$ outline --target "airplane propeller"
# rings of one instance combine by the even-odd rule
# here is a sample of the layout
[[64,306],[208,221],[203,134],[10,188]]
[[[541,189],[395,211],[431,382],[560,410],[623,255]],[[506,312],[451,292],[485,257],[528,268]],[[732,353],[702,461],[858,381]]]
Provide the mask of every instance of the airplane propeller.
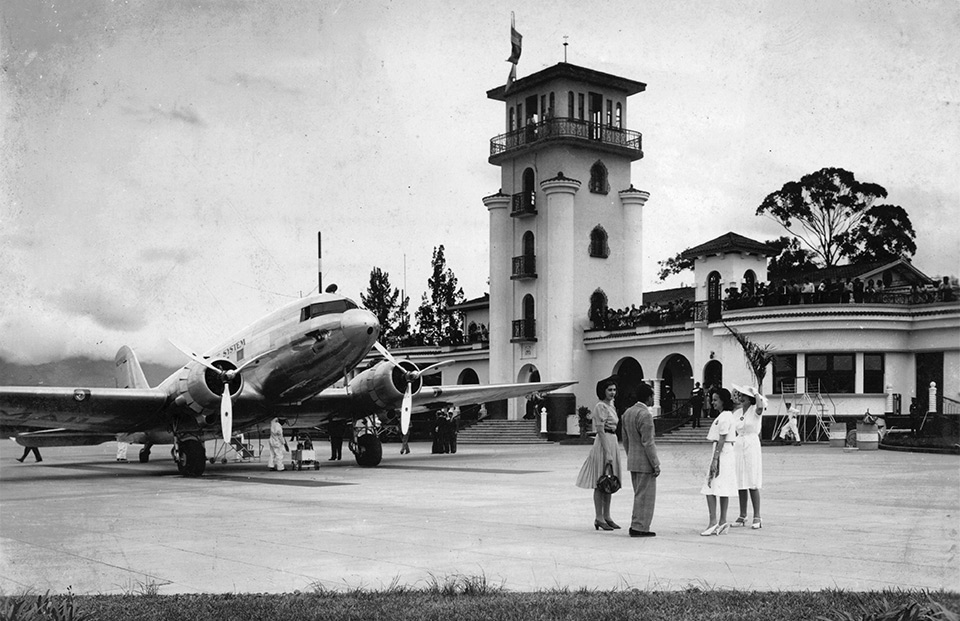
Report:
[[207,360],[190,350],[170,340],[171,344],[195,362],[217,373],[223,384],[223,390],[221,398],[221,429],[224,442],[229,444],[232,433],[232,418],[233,410],[229,384],[237,377],[243,369],[260,360],[256,358],[252,358],[235,369],[222,369],[214,365]]
[[421,369],[410,370],[405,368],[390,354],[388,350],[379,343],[375,341],[374,346],[381,355],[403,373],[406,384],[401,407],[401,434],[406,435],[409,429],[412,411],[412,384],[423,375],[434,373],[438,371],[441,367],[453,364],[453,360],[442,361]]

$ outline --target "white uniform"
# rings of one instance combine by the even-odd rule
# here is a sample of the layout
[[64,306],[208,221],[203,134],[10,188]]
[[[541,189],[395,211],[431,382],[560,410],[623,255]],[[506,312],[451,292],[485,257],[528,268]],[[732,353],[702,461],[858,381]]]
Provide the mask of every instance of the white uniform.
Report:
[[284,445],[283,429],[277,418],[271,420],[270,431],[268,468],[283,471],[284,467],[283,461],[284,457],[283,445]]

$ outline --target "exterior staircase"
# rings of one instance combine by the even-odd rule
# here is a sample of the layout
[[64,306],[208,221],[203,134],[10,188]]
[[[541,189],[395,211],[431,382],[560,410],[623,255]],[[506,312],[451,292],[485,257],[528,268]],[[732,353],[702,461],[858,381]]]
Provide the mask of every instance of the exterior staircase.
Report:
[[457,440],[458,444],[550,444],[551,442],[540,437],[537,421],[533,420],[521,420],[515,421],[498,419],[494,420],[487,419],[459,431]]
[[701,419],[701,428],[694,428],[688,423],[661,436],[656,437],[655,441],[657,445],[666,444],[706,444],[710,442],[705,438],[713,419]]

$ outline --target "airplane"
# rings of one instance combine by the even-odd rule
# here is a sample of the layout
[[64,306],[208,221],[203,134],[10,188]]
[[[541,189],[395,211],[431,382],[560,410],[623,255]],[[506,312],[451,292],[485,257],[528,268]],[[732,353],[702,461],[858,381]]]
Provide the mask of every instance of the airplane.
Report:
[[[220,438],[228,444],[236,431],[253,429],[275,418],[286,419],[293,428],[314,428],[335,419],[357,420],[391,410],[400,410],[402,433],[406,433],[413,413],[544,393],[576,383],[571,381],[488,385],[425,386],[421,378],[447,362],[421,369],[410,360],[398,360],[377,342],[381,328],[375,315],[342,295],[328,292],[303,297],[267,315],[201,355],[177,345],[191,360],[154,388],[149,386],[134,350],[123,345],[115,357],[116,388],[86,387],[0,387],[0,432],[26,447],[94,445],[122,438],[143,445],[138,458],[146,464],[154,444],[173,444],[172,454],[179,473],[193,478],[203,475],[207,459],[204,441]],[[380,464],[383,446],[376,433],[360,433],[355,428],[352,445],[358,465],[370,467]],[[374,347],[385,359],[347,379]],[[344,387],[333,386],[343,378]]]

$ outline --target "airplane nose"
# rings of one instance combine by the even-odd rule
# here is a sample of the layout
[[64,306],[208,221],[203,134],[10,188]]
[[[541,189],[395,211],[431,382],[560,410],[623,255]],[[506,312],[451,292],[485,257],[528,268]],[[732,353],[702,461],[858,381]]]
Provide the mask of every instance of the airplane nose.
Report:
[[341,328],[346,338],[352,341],[359,341],[371,344],[378,338],[380,330],[380,325],[375,315],[368,311],[361,309],[352,309],[344,312],[341,318]]

